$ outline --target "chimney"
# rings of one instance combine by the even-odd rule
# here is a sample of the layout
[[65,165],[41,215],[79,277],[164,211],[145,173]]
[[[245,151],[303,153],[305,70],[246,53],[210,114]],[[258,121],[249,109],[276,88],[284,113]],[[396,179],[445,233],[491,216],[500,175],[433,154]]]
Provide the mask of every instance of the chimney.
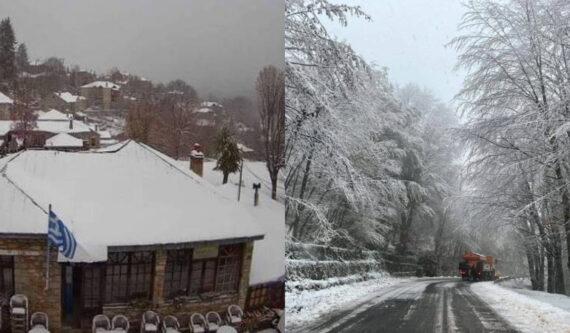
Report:
[[69,129],[73,129],[73,119],[70,119],[69,122]]
[[192,150],[190,154],[190,169],[201,177],[203,176],[203,163],[204,155],[201,148],[201,144],[195,143]]
[[261,183],[253,183],[253,188],[255,192],[254,195],[254,206],[258,206],[259,202],[259,192],[258,194],[260,187],[261,189]]

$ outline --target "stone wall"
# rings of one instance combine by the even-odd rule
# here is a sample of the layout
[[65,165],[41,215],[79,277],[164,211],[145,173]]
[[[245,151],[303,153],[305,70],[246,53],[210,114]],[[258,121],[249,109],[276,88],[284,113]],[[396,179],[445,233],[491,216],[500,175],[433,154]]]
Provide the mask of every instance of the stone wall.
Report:
[[44,237],[28,237],[30,238],[6,239],[0,239],[0,255],[5,255],[14,256],[14,281],[15,293],[27,295],[29,302],[29,314],[40,311],[47,313],[49,320],[50,331],[55,332],[61,332],[61,269],[57,261],[57,250],[53,248],[50,252],[50,270],[49,287],[46,292],[45,287],[46,259],[46,241]]
[[157,249],[155,253],[155,274],[153,284],[153,293],[152,304],[144,304],[140,307],[120,305],[121,306],[103,306],[103,313],[111,319],[114,315],[121,314],[126,315],[134,328],[136,329],[140,323],[143,312],[150,309],[160,314],[161,318],[167,315],[172,315],[178,318],[182,327],[187,327],[191,314],[198,312],[204,315],[210,311],[225,313],[229,305],[236,304],[245,309],[246,301],[249,288],[249,277],[250,273],[253,249],[253,242],[251,241],[244,244],[242,264],[241,278],[237,292],[223,293],[214,293],[207,296],[207,298],[193,297],[186,298],[183,302],[179,301],[165,300],[163,291],[165,274],[166,258],[166,253],[164,249]]

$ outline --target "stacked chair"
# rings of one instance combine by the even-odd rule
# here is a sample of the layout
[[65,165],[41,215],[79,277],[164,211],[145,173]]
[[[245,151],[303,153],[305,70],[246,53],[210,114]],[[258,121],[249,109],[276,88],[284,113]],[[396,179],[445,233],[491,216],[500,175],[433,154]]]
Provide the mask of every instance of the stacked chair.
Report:
[[13,333],[27,333],[28,329],[28,300],[26,296],[21,294],[16,294],[11,297],[10,302],[10,318],[11,328]]

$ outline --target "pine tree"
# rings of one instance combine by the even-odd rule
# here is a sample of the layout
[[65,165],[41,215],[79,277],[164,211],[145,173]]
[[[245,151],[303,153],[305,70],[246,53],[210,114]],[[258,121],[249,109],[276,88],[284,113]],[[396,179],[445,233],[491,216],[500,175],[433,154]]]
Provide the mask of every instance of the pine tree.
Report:
[[219,156],[214,170],[221,170],[223,174],[223,184],[226,184],[230,173],[234,173],[238,171],[240,166],[241,158],[239,149],[228,127],[223,126],[219,131],[216,138],[216,151]]
[[8,82],[12,82],[16,77],[15,48],[16,44],[15,35],[10,22],[10,18],[4,18],[0,23],[0,81]]
[[25,71],[29,65],[29,61],[26,44],[22,43],[18,46],[16,54],[16,63],[18,71]]

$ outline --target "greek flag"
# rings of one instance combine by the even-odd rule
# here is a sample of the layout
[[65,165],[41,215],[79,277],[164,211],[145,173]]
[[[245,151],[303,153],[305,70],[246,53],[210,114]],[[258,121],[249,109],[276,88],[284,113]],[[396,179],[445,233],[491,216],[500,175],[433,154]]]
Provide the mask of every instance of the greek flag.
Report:
[[73,235],[60,219],[59,219],[55,213],[49,210],[49,216],[48,239],[49,243],[59,248],[59,250],[66,258],[72,259],[75,253],[77,245],[76,241]]

